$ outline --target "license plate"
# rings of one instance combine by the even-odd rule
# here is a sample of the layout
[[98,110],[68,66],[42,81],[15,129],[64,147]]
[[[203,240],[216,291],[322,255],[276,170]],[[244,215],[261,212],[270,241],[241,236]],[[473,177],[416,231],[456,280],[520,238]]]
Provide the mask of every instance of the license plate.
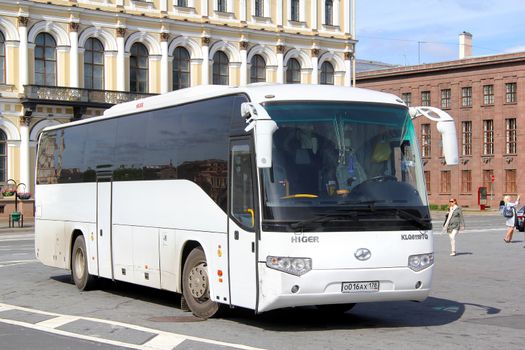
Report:
[[360,282],[343,282],[342,285],[341,291],[344,293],[359,293],[374,292],[378,292],[379,290],[380,282],[378,281],[362,281]]

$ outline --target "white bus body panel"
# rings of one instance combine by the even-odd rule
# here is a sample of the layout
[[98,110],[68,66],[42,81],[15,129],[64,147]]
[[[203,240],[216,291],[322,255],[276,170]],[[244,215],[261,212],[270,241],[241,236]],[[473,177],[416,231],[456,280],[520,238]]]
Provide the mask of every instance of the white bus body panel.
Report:
[[[432,266],[420,272],[415,272],[408,268],[408,256],[433,252],[433,240],[431,231],[426,232],[414,231],[372,231],[368,232],[328,232],[314,233],[264,232],[260,246],[258,267],[260,288],[258,312],[284,307],[295,306],[397,300],[423,300],[428,296],[431,286]],[[268,268],[265,262],[266,256],[286,256],[312,258],[312,270],[301,276],[296,276]],[[366,281],[380,281],[380,292],[342,293],[342,282],[363,282]],[[361,262],[353,255],[358,248],[368,248],[371,253],[370,259]],[[298,286],[299,290],[296,294],[291,291],[293,286]],[[318,237],[313,239],[301,241],[300,237]],[[421,288],[415,288],[417,282],[421,282]]]
[[112,239],[111,216],[112,182],[97,182],[97,192],[96,196],[97,200],[97,229],[96,231],[98,235],[98,257],[99,277],[113,278],[112,253]]

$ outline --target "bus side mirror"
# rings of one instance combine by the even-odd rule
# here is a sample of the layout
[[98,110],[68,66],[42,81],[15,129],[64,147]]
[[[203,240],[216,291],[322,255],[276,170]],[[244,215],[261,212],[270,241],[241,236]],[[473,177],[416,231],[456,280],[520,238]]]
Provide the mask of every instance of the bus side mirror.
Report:
[[457,165],[459,161],[458,147],[455,124],[453,119],[449,114],[442,110],[434,107],[428,107],[410,107],[409,112],[412,119],[422,116],[437,122],[437,130],[441,133],[444,157],[447,165]]
[[243,117],[245,117],[248,125],[245,129],[246,133],[254,129],[256,164],[258,168],[270,168],[272,165],[272,154],[273,134],[278,128],[276,123],[270,117],[264,108],[258,104],[250,102],[245,102],[241,104],[241,113]]

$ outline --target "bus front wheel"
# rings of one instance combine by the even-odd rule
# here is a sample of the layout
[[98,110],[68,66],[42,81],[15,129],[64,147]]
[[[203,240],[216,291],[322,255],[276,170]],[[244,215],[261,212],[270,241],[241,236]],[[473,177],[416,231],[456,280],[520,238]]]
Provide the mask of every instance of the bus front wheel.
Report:
[[202,248],[199,247],[192,250],[185,261],[183,272],[183,295],[189,308],[195,316],[206,319],[216,315],[219,310],[219,304],[213,301],[210,297],[209,279],[206,258]]
[[95,276],[89,274],[88,268],[86,247],[84,237],[81,235],[75,239],[71,257],[72,261],[72,275],[74,282],[78,289],[82,291],[90,289],[94,287],[95,281]]

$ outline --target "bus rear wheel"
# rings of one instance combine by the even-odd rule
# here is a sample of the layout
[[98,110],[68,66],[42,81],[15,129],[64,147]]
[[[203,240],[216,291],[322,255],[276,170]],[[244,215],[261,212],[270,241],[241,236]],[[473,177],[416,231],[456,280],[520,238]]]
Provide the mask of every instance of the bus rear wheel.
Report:
[[219,304],[213,301],[210,297],[209,279],[206,258],[202,248],[199,247],[192,250],[186,259],[183,270],[183,295],[189,308],[195,316],[206,319],[212,317],[218,313],[219,309]]
[[88,268],[86,247],[84,238],[81,234],[75,240],[72,252],[71,261],[72,273],[72,277],[75,284],[79,290],[83,291],[88,290],[93,288],[95,284],[95,276],[89,274]]

